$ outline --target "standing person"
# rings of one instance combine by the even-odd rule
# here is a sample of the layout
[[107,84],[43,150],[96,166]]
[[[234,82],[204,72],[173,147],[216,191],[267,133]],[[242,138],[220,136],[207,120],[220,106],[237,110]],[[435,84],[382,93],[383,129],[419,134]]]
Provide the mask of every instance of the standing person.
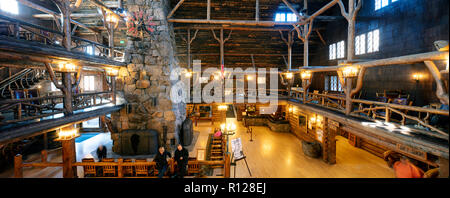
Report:
[[176,175],[177,178],[183,178],[186,173],[186,168],[188,161],[189,155],[188,150],[184,148],[181,144],[178,144],[177,149],[174,154],[174,157],[177,163],[178,167],[178,169]]
[[397,179],[398,178],[422,178],[424,174],[424,173],[421,169],[412,164],[406,156],[401,156],[400,161],[397,161],[394,165],[393,167],[395,171]]
[[97,156],[99,161],[101,161],[103,158],[107,158],[107,150],[105,146],[101,145],[100,145],[97,150],[96,153],[97,151]]
[[166,151],[165,151],[164,147],[160,147],[158,152],[153,160],[155,163],[156,161],[156,167],[159,173],[158,174],[158,178],[162,178],[168,167],[167,157],[168,155],[170,159],[172,157],[170,153]]

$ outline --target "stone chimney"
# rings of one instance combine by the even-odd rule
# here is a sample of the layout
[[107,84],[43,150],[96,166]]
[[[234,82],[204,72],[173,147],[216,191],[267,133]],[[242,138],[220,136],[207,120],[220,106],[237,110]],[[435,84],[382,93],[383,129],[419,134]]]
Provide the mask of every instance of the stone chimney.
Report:
[[[186,117],[186,104],[182,103],[172,103],[170,96],[172,86],[178,82],[170,80],[170,72],[179,67],[178,61],[175,55],[175,37],[172,25],[167,22],[167,15],[169,11],[169,1],[165,0],[128,0],[124,2],[124,7],[129,13],[143,11],[153,17],[152,22],[157,24],[151,27],[156,31],[150,34],[144,33],[142,38],[128,37],[125,55],[125,60],[128,64],[127,69],[122,68],[117,79],[117,89],[121,92],[118,96],[122,95],[129,105],[119,112],[112,114],[112,119],[113,127],[118,129],[111,135],[114,142],[113,151],[120,154],[123,153],[124,144],[129,144],[129,137],[134,134],[123,131],[135,131],[142,135],[145,131],[154,130],[158,132],[159,141],[159,146],[165,146],[169,151],[172,144],[177,144],[179,139],[178,135],[182,124]],[[139,144],[148,144],[148,140],[144,138]]]

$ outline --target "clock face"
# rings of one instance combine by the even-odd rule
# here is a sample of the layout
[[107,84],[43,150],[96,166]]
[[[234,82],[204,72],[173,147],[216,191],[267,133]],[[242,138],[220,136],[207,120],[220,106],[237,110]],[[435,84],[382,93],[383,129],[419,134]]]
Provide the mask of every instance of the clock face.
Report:
[[127,25],[128,29],[127,33],[129,36],[138,37],[143,37],[144,32],[148,33],[149,34],[154,32],[154,29],[151,27],[157,24],[152,22],[153,17],[150,16],[142,11],[138,11],[140,12],[132,12],[127,22]]

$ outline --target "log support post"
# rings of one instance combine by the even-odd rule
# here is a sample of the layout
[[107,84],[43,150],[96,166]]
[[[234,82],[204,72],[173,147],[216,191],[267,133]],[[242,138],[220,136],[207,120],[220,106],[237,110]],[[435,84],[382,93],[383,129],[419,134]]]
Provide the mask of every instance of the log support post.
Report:
[[22,165],[23,161],[22,156],[21,154],[17,154],[14,159],[14,177],[17,178],[23,178],[23,167]]
[[42,150],[41,153],[41,161],[42,163],[46,163],[48,158],[48,154],[47,150]]
[[449,178],[449,160],[445,158],[441,157],[439,157],[439,178]]
[[351,78],[347,78],[345,79],[346,83],[346,92],[345,96],[346,102],[345,101],[346,106],[345,107],[345,114],[348,115],[351,113],[352,109],[352,99],[350,93],[352,89],[352,84],[353,79]]
[[63,169],[63,178],[75,178],[76,176],[77,171],[77,167],[72,164],[76,162],[76,161],[75,138],[68,140],[63,140],[61,141],[62,145],[62,149]]
[[123,164],[123,158],[119,158],[118,161],[118,170],[117,168],[118,172],[118,178],[123,178],[123,167],[122,162]]
[[230,164],[231,162],[230,155],[231,154],[227,153],[225,155],[224,173],[224,177],[226,178],[230,178],[230,167],[231,169]]

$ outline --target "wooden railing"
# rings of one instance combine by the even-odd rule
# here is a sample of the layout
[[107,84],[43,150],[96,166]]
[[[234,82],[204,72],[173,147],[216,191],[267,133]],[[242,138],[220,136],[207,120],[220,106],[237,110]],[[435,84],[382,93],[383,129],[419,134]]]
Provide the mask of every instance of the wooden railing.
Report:
[[[430,124],[430,118],[434,115],[449,117],[449,111],[436,109],[404,105],[357,99],[351,99],[352,107],[350,115],[351,116],[359,117],[371,120],[380,120],[386,122],[395,122],[405,126],[407,120],[412,121],[431,130],[432,131],[422,130],[414,130],[414,132],[423,134],[448,140],[449,138],[448,132],[445,132],[438,128]],[[290,96],[306,104],[311,104],[316,105],[340,112],[345,113],[345,96],[341,96],[334,94],[307,93],[306,101],[303,101],[303,97],[304,91],[300,90],[292,90]],[[401,119],[394,119],[394,115],[398,115]]]
[[[102,169],[105,167],[113,167],[115,170],[114,176],[108,177],[125,178],[156,178],[157,176],[155,169],[156,165],[156,162],[124,162],[124,159],[120,158],[113,162],[78,162],[72,163],[72,167],[94,167]],[[37,167],[41,168],[54,167],[62,167],[65,165],[63,163],[55,162],[47,162],[47,151],[43,150],[41,154],[41,162],[31,163],[27,163],[23,162],[22,155],[19,154],[15,156],[14,161],[14,178],[23,178],[23,167]],[[188,166],[187,173],[190,173],[190,168],[197,169],[193,172],[199,172],[200,166],[205,165],[211,166],[218,165],[223,165],[223,178],[230,178],[230,157],[228,154],[223,161],[208,161],[188,160]],[[146,176],[128,176],[124,174],[125,170],[125,167],[129,168],[130,167],[136,168],[138,166],[145,166],[149,168],[148,172],[153,172],[154,174]],[[173,175],[175,172],[175,167],[178,165],[172,157],[168,161],[167,175]],[[95,178],[104,177],[94,175]]]
[[[8,36],[13,37],[17,39],[22,39],[26,40],[35,41],[48,45],[58,46],[63,47],[64,34],[58,30],[49,29],[38,25],[34,24],[18,19],[7,16],[0,13],[0,19],[6,21],[2,23],[3,25],[10,26],[8,33]],[[123,57],[124,53],[117,48],[110,47],[106,45],[93,41],[71,35],[71,40],[75,46],[71,47],[71,51],[76,51],[86,53],[87,47],[92,46],[94,56],[108,57],[109,51],[114,50],[113,57]],[[98,49],[98,53],[95,53],[95,49]]]
[[[15,99],[1,100],[0,103],[0,112],[5,115],[8,113],[13,113],[14,115],[13,119],[5,120],[0,120],[0,126],[3,125],[14,123],[46,117],[51,116],[57,114],[66,112],[65,108],[57,108],[56,105],[64,99],[65,95],[59,95],[55,96],[49,96],[34,98]],[[111,103],[112,92],[98,92],[94,93],[87,93],[77,94],[73,95],[73,100],[72,105],[74,110],[79,110],[91,107],[103,105]]]

